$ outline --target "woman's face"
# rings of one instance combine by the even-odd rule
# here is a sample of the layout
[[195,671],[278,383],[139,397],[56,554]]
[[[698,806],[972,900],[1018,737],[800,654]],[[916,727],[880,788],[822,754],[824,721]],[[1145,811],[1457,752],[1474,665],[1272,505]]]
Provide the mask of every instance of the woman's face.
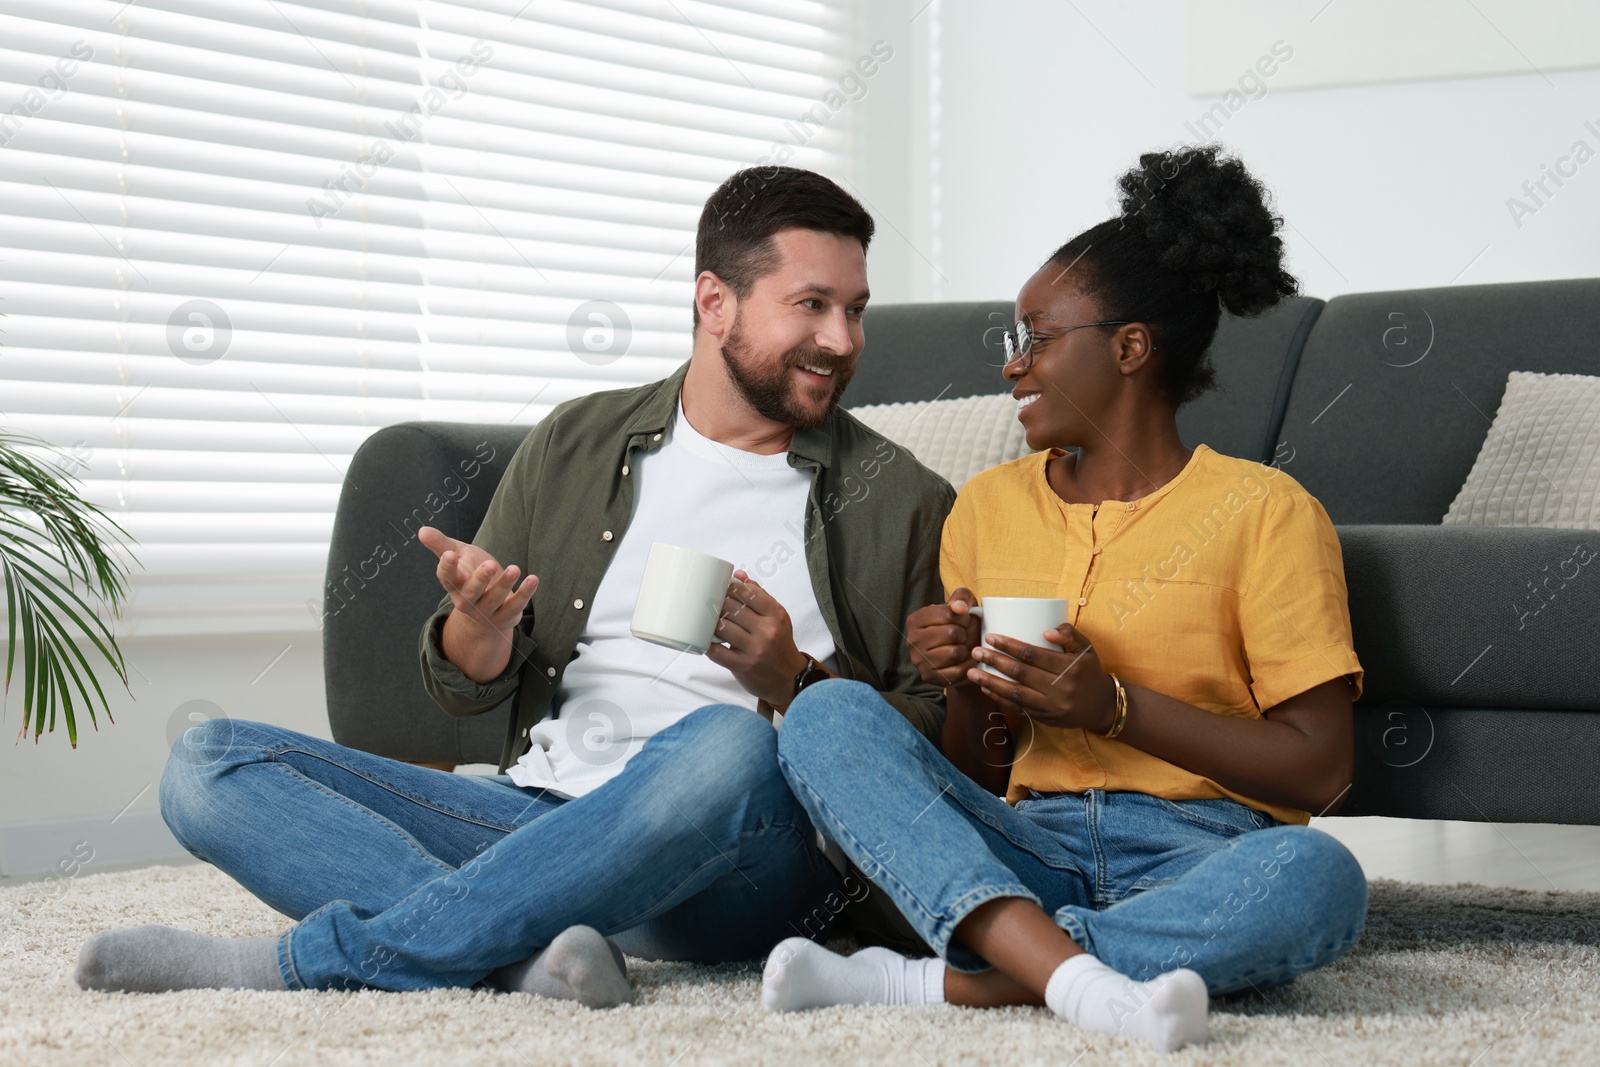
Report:
[[1023,360],[1015,359],[1002,370],[1019,405],[1017,414],[1031,449],[1078,446],[1101,436],[1099,427],[1123,383],[1117,359],[1117,329],[1096,327],[1059,332],[1059,327],[1103,321],[1102,309],[1074,285],[1054,281],[1062,275],[1060,267],[1047,264],[1031,278],[1018,295],[1015,310],[1017,319],[1027,324],[1034,335],[1030,366],[1024,371]]

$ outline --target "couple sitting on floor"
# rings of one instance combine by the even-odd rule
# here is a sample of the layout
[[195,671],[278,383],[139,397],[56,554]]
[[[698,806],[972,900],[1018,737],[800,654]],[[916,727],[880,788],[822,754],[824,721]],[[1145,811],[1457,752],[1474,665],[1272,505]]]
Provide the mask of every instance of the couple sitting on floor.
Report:
[[[537,425],[514,455],[472,545],[424,529],[447,597],[423,628],[420,656],[425,687],[452,716],[480,714],[515,696],[516,729],[495,776],[454,774],[393,761],[262,723],[216,719],[188,730],[161,780],[161,811],[179,842],[297,922],[282,936],[227,940],[156,925],[100,932],[82,946],[77,982],[103,990],[496,987],[608,1006],[632,999],[623,956],[705,962],[767,958],[760,1002],[775,1012],[841,1004],[1040,1005],[1090,1031],[1137,1036],[1166,1051],[1206,1039],[1209,996],[1271,988],[1339,958],[1362,934],[1367,885],[1352,855],[1306,822],[1340,802],[1352,775],[1351,703],[1360,691],[1338,541],[1322,506],[1285,473],[1180,441],[1174,412],[1216,383],[1208,351],[1222,312],[1258,314],[1295,290],[1264,190],[1239,162],[1206,147],[1146,155],[1120,182],[1124,212],[1062,245],[1019,291],[1004,366],[1033,455],[978,474],[957,497],[947,483],[837,407],[862,351],[870,215],[829,179],[785,166],[736,173],[704,205],[697,236],[693,356],[663,382],[569,400]],[[739,562],[707,655],[678,654],[631,636],[630,616],[651,541],[672,542]],[[974,604],[1015,596],[1065,598],[1068,621],[1029,640],[981,636]],[[873,947],[837,956],[814,939],[846,930]]]

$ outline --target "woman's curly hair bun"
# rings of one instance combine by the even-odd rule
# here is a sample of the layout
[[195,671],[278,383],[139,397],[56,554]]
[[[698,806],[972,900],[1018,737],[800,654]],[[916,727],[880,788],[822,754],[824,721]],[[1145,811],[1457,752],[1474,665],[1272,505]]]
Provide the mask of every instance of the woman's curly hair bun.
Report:
[[1283,268],[1283,240],[1277,235],[1283,220],[1269,209],[1269,192],[1237,158],[1225,156],[1216,144],[1142,154],[1138,165],[1121,176],[1118,185],[1122,224],[1142,233],[1154,247],[1159,266],[1187,277],[1194,291],[1215,294],[1224,309],[1237,315],[1256,315],[1299,291],[1296,279]]

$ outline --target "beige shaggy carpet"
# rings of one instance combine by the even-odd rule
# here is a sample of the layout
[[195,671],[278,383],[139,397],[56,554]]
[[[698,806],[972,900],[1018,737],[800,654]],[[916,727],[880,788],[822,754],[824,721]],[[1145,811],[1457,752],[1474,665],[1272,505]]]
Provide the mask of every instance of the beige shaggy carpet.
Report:
[[1367,934],[1344,961],[1276,993],[1213,1005],[1211,1043],[1162,1058],[1134,1041],[1087,1036],[1039,1009],[975,1010],[839,1008],[786,1016],[767,1016],[757,1007],[758,968],[631,963],[638,1003],[604,1013],[516,994],[446,990],[416,993],[191,991],[156,995],[88,993],[78,989],[70,977],[82,939],[100,929],[157,921],[216,935],[262,935],[283,931],[290,923],[210,866],[152,867],[0,889],[0,1065],[193,1063],[285,1067],[298,1064],[653,1064],[816,1065],[853,1062],[930,1067],[941,1065],[1195,1064],[1340,1066],[1372,1064],[1600,1064],[1600,895],[1374,882]]

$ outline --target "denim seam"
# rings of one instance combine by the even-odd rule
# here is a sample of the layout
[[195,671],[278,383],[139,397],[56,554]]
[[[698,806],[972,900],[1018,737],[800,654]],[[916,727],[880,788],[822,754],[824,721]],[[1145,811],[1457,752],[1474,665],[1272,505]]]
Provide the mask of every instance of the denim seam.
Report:
[[[660,906],[659,902],[643,909],[634,916],[617,924],[617,931],[628,930],[645,922],[652,911]],[[687,874],[679,883],[673,892],[689,882],[697,875],[725,859],[726,853],[720,853],[717,857],[706,861]],[[669,900],[673,894],[669,893],[665,895]],[[691,899],[695,894],[690,894],[685,900]],[[738,869],[736,862],[733,869]]]
[[[942,959],[946,957],[955,926],[972,910],[991,899],[1013,896],[1025,897],[1038,904],[1039,900],[1031,891],[1017,883],[1012,883],[1012,887],[992,886],[974,890],[958,900],[950,911],[955,912],[970,899],[977,898],[957,919],[947,920],[945,916],[932,914],[916,895],[881,862],[873,861],[873,865],[885,881],[892,883],[895,890],[910,903],[926,921],[926,925],[934,931],[936,944],[931,945]],[[786,777],[805,791],[819,810],[831,812],[820,796],[780,753],[779,761],[786,769]],[[841,825],[841,836],[846,837],[861,855],[868,855],[869,851],[855,834]],[[861,872],[874,882],[879,882],[863,868]],[[899,900],[891,901],[898,910],[901,906]],[[951,799],[959,801],[952,792]]]
[[1240,827],[1195,813],[1179,804],[1162,798],[1154,798],[1172,815],[1201,829],[1216,833],[1221,836],[1236,837],[1262,829],[1272,828],[1269,826],[1259,825],[1252,828]]
[[416,840],[395,824],[372,810],[333,790],[322,783],[305,775],[291,764],[275,759],[271,760],[293,773],[311,786],[371,817],[379,824],[383,826],[429,862],[439,865],[442,875],[454,872],[456,868],[451,867],[422,848]]
[[950,945],[956,929],[974,910],[993,900],[1007,898],[1021,898],[1029,900],[1037,906],[1041,904],[1040,899],[1026,887],[1018,883],[982,887],[968,892],[949,907],[948,918],[940,918],[935,921],[935,944],[931,945],[942,959],[947,959]]
[[1337,960],[1350,950],[1359,939],[1359,935],[1348,940],[1328,953],[1325,958],[1311,963],[1302,969],[1294,960],[1278,966],[1254,969],[1238,976],[1238,980],[1254,987],[1258,981],[1269,980],[1279,980],[1285,967],[1295,971],[1296,976],[1328,965]]
[[[1000,821],[990,818],[987,812],[966,805],[953,789],[945,794],[966,812],[983,823],[1002,836],[1014,847],[1027,853],[1042,865],[1058,870],[1081,875],[1081,867],[1071,863],[1064,865],[1038,853],[1032,842],[1022,840]],[[1012,811],[1025,821],[1030,821],[1013,807]]]
[[1330,946],[1325,946],[1325,951],[1318,954],[1312,963],[1308,965],[1308,969],[1315,969],[1328,964],[1343,956],[1359,941],[1364,929],[1364,922],[1361,927],[1335,942]]
[[[419,798],[330,759],[321,754],[291,745],[285,745],[266,749],[274,762],[284,762],[279,758],[283,753],[294,752],[320,761],[366,781],[373,786],[417,805],[461,821],[506,833],[513,832],[518,826],[509,827],[486,821],[439,805],[428,799]],[[303,773],[289,764],[284,764],[297,773]]]
[[794,822],[769,824],[766,828],[754,830],[744,830],[739,833],[740,846],[741,852],[743,844],[747,839],[785,834],[793,835],[798,842],[816,851],[816,847],[810,843],[806,833]]
[[[796,784],[811,798],[817,810],[825,811],[831,816],[832,812],[819,795],[779,752],[779,766],[785,770],[785,776],[792,784]],[[874,861],[874,865],[885,879],[889,881],[907,897],[931,927],[937,924],[938,918],[927,911],[902,882],[892,876],[891,872],[880,862]],[[839,834],[833,839],[843,847],[844,842],[839,838],[846,838],[859,854],[865,855],[870,852],[855,834],[841,824]],[[862,866],[862,873],[868,875],[869,880],[877,882]]]
[[771,834],[786,833],[793,833],[798,836],[800,832],[796,824],[792,823],[770,823],[751,829],[741,830],[738,835],[741,842],[751,838],[764,837]]
[[[776,833],[793,835],[795,846],[801,850],[806,862],[807,869],[812,876],[823,872],[824,868],[828,871],[833,871],[831,863],[826,859],[823,851],[816,843],[817,831],[808,823],[803,830],[799,825],[789,823],[777,828]],[[744,837],[749,835],[741,835],[741,842]]]
[[291,927],[277,942],[279,970],[287,988],[292,991],[305,990],[306,986],[302,982],[294,965],[289,946],[295,927]]
[[1174,884],[1178,881],[1177,877],[1155,879],[1147,875],[1135,880],[1124,889],[1108,895],[1108,907],[1125,902],[1140,893],[1166,887]]
[[1064,914],[1059,910],[1052,918],[1056,925],[1062,929],[1081,948],[1086,952],[1093,955],[1092,941],[1085,923],[1075,915],[1070,913]]
[[1103,813],[1103,794],[1090,789],[1087,795],[1087,802],[1085,806],[1085,816],[1094,867],[1094,883],[1090,891],[1090,897],[1097,904],[1103,904],[1103,890],[1108,880],[1105,846],[1100,831],[1100,820]]

